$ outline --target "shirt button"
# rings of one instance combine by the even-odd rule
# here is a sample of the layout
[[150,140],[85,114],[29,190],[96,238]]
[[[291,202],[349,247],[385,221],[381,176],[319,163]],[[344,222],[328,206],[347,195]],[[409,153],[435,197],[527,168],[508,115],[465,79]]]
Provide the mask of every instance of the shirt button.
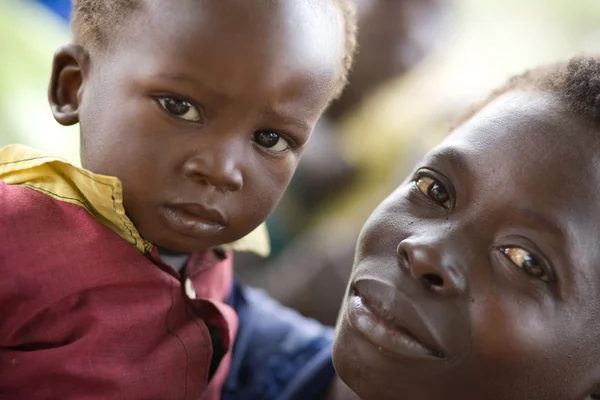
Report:
[[193,283],[189,278],[186,278],[185,283],[185,291],[187,296],[191,299],[196,299],[196,293],[194,288]]

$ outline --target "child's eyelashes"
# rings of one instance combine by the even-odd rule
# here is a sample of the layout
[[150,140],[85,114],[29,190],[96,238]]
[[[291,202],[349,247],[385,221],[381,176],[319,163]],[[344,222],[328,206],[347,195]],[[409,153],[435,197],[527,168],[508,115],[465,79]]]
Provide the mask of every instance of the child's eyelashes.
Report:
[[435,203],[447,209],[450,209],[452,205],[452,200],[450,190],[439,180],[430,175],[425,170],[420,170],[413,181],[417,189]]
[[264,131],[258,131],[253,134],[253,139],[255,143],[269,151],[275,153],[282,153],[290,149],[291,145],[289,141],[280,134],[272,131],[262,130]]
[[551,276],[543,265],[543,262],[530,252],[520,247],[501,247],[500,250],[509,260],[524,272],[534,278],[547,283],[553,280]]
[[204,117],[201,111],[195,106],[189,102],[185,100],[180,99],[173,97],[165,96],[163,97],[158,97],[157,100],[160,105],[163,109],[174,117],[192,122],[203,122]]
[[[203,110],[197,107],[189,101],[173,96],[164,95],[162,96],[156,96],[155,99],[162,109],[172,117],[183,120],[203,124],[206,122]],[[293,148],[298,147],[297,142],[285,135],[272,130],[265,129],[256,131],[252,135],[252,141],[264,150],[274,154],[280,155]]]

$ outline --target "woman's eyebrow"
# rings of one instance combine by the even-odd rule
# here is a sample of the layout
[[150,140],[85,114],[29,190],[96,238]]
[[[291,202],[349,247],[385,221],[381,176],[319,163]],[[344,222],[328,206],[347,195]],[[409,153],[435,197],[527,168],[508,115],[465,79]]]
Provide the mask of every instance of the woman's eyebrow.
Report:
[[429,155],[426,159],[427,164],[436,164],[443,163],[448,165],[454,169],[461,171],[466,171],[470,170],[470,166],[466,156],[466,152],[456,147],[446,147],[434,153]]
[[544,228],[549,231],[556,236],[563,237],[564,230],[560,228],[560,226],[554,219],[543,214],[532,208],[524,207],[520,207],[519,210],[520,214],[536,223],[538,225]]

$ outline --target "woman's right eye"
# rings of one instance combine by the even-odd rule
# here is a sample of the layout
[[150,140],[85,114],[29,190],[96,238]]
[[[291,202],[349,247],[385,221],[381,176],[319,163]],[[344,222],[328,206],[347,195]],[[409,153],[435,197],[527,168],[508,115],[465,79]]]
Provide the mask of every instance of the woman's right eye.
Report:
[[190,102],[172,97],[159,97],[158,101],[161,106],[165,111],[174,116],[181,119],[193,122],[201,122],[203,119],[201,112],[193,105]]
[[451,199],[450,195],[448,191],[442,183],[428,176],[420,176],[414,181],[416,186],[418,190],[430,199],[443,207],[449,209],[451,206]]

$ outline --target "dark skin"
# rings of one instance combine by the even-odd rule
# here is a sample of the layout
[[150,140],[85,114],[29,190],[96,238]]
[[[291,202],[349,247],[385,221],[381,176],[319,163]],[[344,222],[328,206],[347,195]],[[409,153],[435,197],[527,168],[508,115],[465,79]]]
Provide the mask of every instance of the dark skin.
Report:
[[[126,25],[112,40],[109,51],[87,49],[77,44],[64,45],[55,54],[49,97],[55,120],[64,125],[81,124],[83,166],[96,173],[118,177],[123,184],[125,209],[143,237],[169,252],[192,252],[234,241],[246,235],[264,221],[286,189],[313,128],[329,101],[339,78],[339,65],[343,50],[343,36],[336,9],[329,3],[316,4],[292,1],[232,1],[200,2],[190,0],[177,2],[177,8],[163,2],[147,2],[152,6],[140,15],[131,17]],[[328,392],[328,400],[353,399],[354,394],[338,379]],[[224,227],[211,226],[215,211]],[[175,210],[164,211],[175,204]]]
[[148,7],[130,17],[121,29],[112,36],[108,50],[97,50],[70,43],[60,48],[55,55],[49,94],[52,110],[57,121],[65,125],[80,123],[82,165],[95,173],[118,177],[123,183],[125,210],[144,238],[157,246],[176,252],[192,252],[235,241],[249,233],[265,220],[285,191],[315,124],[329,102],[337,82],[343,49],[343,33],[337,8],[328,2],[307,3],[291,1],[232,1],[202,2],[187,0],[174,6],[161,2],[147,2]]
[[588,400],[600,398],[600,289],[599,248],[600,226],[595,218],[600,212],[597,128],[569,112],[555,96],[546,92],[514,92],[502,95],[451,134],[440,146],[429,152],[413,176],[400,186],[373,214],[362,231],[348,292],[338,326],[339,331],[334,348],[334,361],[340,377],[365,400],[465,400]]

